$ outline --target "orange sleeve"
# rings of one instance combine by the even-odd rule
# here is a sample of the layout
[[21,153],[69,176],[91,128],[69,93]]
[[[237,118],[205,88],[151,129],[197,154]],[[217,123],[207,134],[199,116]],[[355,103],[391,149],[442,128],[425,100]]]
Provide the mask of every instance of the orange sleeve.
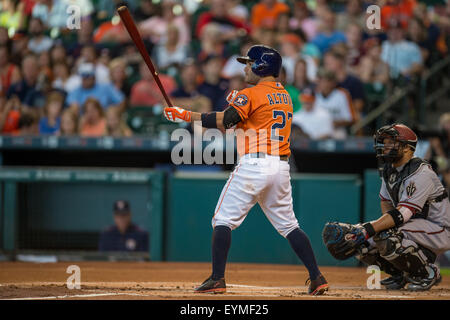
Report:
[[243,121],[247,120],[249,116],[251,109],[251,97],[250,93],[248,89],[244,89],[244,90],[239,91],[235,98],[234,99],[230,104],[230,106],[234,107],[240,116],[242,120]]

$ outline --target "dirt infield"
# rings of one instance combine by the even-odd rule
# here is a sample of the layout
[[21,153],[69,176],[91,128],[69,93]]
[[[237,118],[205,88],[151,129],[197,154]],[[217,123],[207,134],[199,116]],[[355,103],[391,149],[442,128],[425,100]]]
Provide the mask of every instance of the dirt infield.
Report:
[[[275,265],[230,263],[227,268],[227,294],[193,294],[193,288],[204,280],[210,273],[210,263],[112,262],[74,262],[42,263],[0,262],[0,299],[124,299],[128,300],[147,299],[153,300],[166,299],[174,299],[193,300],[197,299],[234,300],[240,299],[249,300],[264,300],[281,299],[285,300],[304,299],[396,299],[400,300],[417,299],[450,300],[450,277],[444,277],[440,285],[427,292],[409,292],[405,290],[392,291],[367,289],[366,284],[368,276],[365,268],[346,268],[326,267],[320,268],[330,283],[330,290],[325,296],[313,297],[306,295],[307,288],[304,284],[308,276],[303,265]],[[78,265],[81,271],[81,289],[68,289],[66,284],[67,278],[71,275],[65,272],[70,265]]]

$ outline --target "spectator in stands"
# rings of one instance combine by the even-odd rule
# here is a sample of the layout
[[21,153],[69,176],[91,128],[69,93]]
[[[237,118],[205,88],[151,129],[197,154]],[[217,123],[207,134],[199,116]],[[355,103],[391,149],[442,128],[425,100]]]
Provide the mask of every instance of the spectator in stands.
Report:
[[296,32],[300,31],[304,32],[308,41],[310,41],[317,35],[319,23],[317,18],[312,15],[304,1],[295,1],[293,8],[293,15],[290,20],[290,26],[291,30]]
[[277,80],[281,83],[286,91],[287,91],[291,98],[293,106],[293,111],[294,113],[301,109],[300,95],[300,91],[293,84],[287,83],[287,78],[286,69],[283,65],[280,71],[279,76]]
[[[148,19],[152,17],[153,16],[158,15],[157,13],[158,7],[154,2],[153,0],[140,0],[137,5],[133,11],[133,17],[137,24]],[[110,0],[105,0],[106,3]]]
[[294,112],[296,112],[302,108],[302,103],[300,98],[303,91],[313,91],[315,87],[314,83],[308,79],[307,72],[307,64],[304,58],[300,58],[295,62],[294,73],[294,81],[292,85],[286,85],[285,88],[291,97],[293,105]]
[[38,18],[32,18],[29,23],[28,34],[29,32],[30,38],[28,44],[29,50],[36,54],[40,54],[42,52],[49,51],[53,44],[53,40],[49,37],[44,34],[45,27],[42,21]]
[[68,64],[64,62],[58,62],[53,64],[52,72],[53,76],[52,88],[64,91],[64,92],[69,93],[77,89],[80,85],[80,80],[78,75],[71,75]]
[[105,252],[112,251],[121,252],[119,251],[132,252],[148,252],[149,248],[149,234],[133,223],[132,222],[132,216],[129,202],[125,200],[119,200],[114,203],[113,209],[114,215],[114,225],[108,228],[101,233],[99,243],[99,250]]
[[369,38],[364,44],[367,54],[362,57],[361,61],[358,65],[356,69],[356,73],[360,76],[368,91],[369,92],[380,93],[385,91],[389,83],[389,66],[385,62],[381,60],[381,46],[380,41],[376,38]]
[[10,58],[13,63],[19,66],[21,65],[23,60],[25,56],[31,53],[31,52],[28,48],[28,41],[29,39],[28,34],[26,30],[17,30],[11,40]]
[[112,107],[107,109],[106,114],[106,130],[105,134],[108,136],[117,137],[128,137],[132,136],[132,131],[127,125],[123,118],[123,113],[124,113],[122,109],[118,107]]
[[102,63],[98,56],[97,50],[95,46],[91,44],[84,46],[81,51],[81,55],[76,63],[78,67],[81,64],[86,63],[93,64],[95,68],[95,72],[96,82],[100,84],[110,83],[110,76],[108,67]]
[[154,47],[154,60],[156,64],[160,70],[165,70],[172,66],[178,65],[182,63],[188,56],[188,46],[184,44],[179,41],[179,29],[173,24],[169,24],[167,27],[167,33],[165,42]]
[[[134,84],[131,89],[130,102],[130,106],[148,106],[150,107],[159,104],[164,104],[164,98],[160,90],[147,66],[143,60],[139,67],[139,71],[141,79]],[[159,78],[166,92],[169,93],[175,90],[177,86],[176,82],[171,76],[164,74],[160,73]]]
[[225,58],[227,54],[225,41],[222,38],[220,25],[216,23],[209,23],[203,27],[200,36],[200,50],[196,57],[199,62],[205,58],[210,55],[218,55]]
[[39,120],[39,117],[36,111],[34,110],[29,109],[21,113],[18,125],[18,130],[12,134],[15,134],[13,135],[26,136],[30,136],[37,135],[39,132],[38,124]]
[[71,136],[78,135],[79,133],[78,126],[79,128],[79,121],[78,114],[72,111],[71,109],[67,108],[62,113],[61,118],[60,131],[57,133],[61,136]]
[[251,16],[251,21],[252,27],[257,28],[263,27],[270,28],[274,28],[276,24],[277,19],[280,14],[289,12],[290,10],[289,6],[282,2],[275,0],[261,0],[252,7]]
[[[185,8],[173,0],[167,0],[160,3],[161,8],[155,12],[159,13],[140,23],[139,23],[138,27],[141,33],[142,37],[150,39],[153,44],[161,44],[159,45],[165,44],[168,27],[170,25],[176,26],[179,32],[179,42],[183,45],[188,45],[191,38],[190,29],[187,20]],[[181,11],[174,11],[175,6],[181,7]]]
[[318,73],[318,79],[315,98],[315,107],[323,108],[329,112],[333,120],[333,138],[338,139],[345,139],[347,136],[349,127],[355,122],[356,118],[349,93],[345,89],[337,87],[338,80],[336,74],[329,70],[321,69]]
[[336,28],[341,31],[345,32],[350,24],[356,24],[359,28],[363,29],[366,24],[366,19],[365,12],[362,8],[362,0],[349,0],[346,4],[345,10],[337,14],[336,21]]
[[71,41],[67,41],[66,46],[68,52],[75,60],[79,58],[82,50],[85,46],[90,45],[94,42],[93,36],[94,32],[94,24],[91,18],[83,18],[80,22],[80,28],[76,30],[76,37]]
[[115,88],[123,93],[125,97],[129,96],[131,92],[131,86],[128,80],[127,71],[127,64],[126,59],[120,56],[110,61],[109,66],[109,71],[112,83],[115,87]]
[[52,65],[56,64],[57,63],[72,63],[72,57],[68,56],[67,53],[66,49],[63,44],[61,40],[56,40],[53,45],[53,46],[50,51],[50,57]]
[[410,78],[420,73],[423,69],[423,61],[421,52],[419,46],[413,42],[405,40],[404,31],[400,25],[399,21],[393,20],[390,24],[387,34],[388,34],[388,40],[382,43],[382,51],[381,56],[382,60],[388,64],[390,68],[390,74],[391,78],[398,78],[400,75],[406,78]]
[[262,27],[261,28],[255,29],[252,33],[252,37],[258,44],[262,44],[274,48],[278,46],[278,38],[277,40],[278,35],[275,29]]
[[2,9],[0,13],[0,26],[8,29],[14,31],[18,30],[24,27],[26,20],[26,15],[24,11],[24,2],[17,0],[2,0]]
[[128,7],[131,13],[133,11],[133,18],[137,21],[134,13],[139,12],[138,7],[140,1],[134,0],[97,0],[97,4],[95,5],[96,11],[96,16],[98,20],[102,21],[107,20],[111,20],[117,13],[116,9],[124,5]]
[[91,1],[92,0],[73,0],[69,1],[59,0],[39,0],[34,6],[32,12],[32,16],[38,18],[42,21],[46,21],[47,25],[51,28],[65,29],[67,26],[68,12],[67,12],[70,5],[75,5],[80,9],[80,13],[82,20],[90,17],[93,13],[95,9]]
[[227,0],[211,0],[210,5],[210,9],[199,16],[197,23],[195,27],[195,34],[197,38],[200,38],[203,28],[210,23],[216,23],[219,27],[221,40],[225,42],[235,39],[239,37],[243,37],[250,33],[250,27],[245,23],[228,15],[227,6]]
[[247,7],[243,4],[242,5],[243,0],[229,0],[225,3],[227,3],[227,11],[229,15],[233,18],[241,21],[245,23],[248,20],[249,16],[249,11]]
[[311,42],[318,47],[322,54],[323,54],[333,45],[340,42],[346,42],[346,38],[344,33],[336,30],[336,20],[335,15],[332,11],[328,10],[322,16],[320,20],[320,27],[319,31],[315,37],[313,38]]
[[305,136],[313,140],[318,140],[330,138],[333,136],[333,121],[330,113],[326,110],[315,104],[315,99],[314,92],[308,88],[301,94],[300,98],[302,105],[301,110],[294,112],[293,117],[292,124],[300,129]]
[[439,128],[440,132],[439,136],[430,139],[431,150],[430,154],[428,158],[436,163],[437,170],[442,177],[442,179],[448,191],[450,191],[450,112],[445,112],[447,113],[442,114],[439,120]]
[[381,26],[385,31],[389,26],[390,22],[393,20],[398,20],[399,26],[405,30],[407,29],[409,20],[413,15],[414,9],[417,4],[417,0],[386,0],[384,4],[381,9]]
[[44,116],[40,118],[39,125],[39,134],[54,134],[59,132],[61,124],[61,115],[63,107],[64,100],[64,96],[60,93],[55,91],[48,95],[44,109]]
[[17,82],[21,80],[21,76],[19,68],[15,64],[10,61],[10,55],[8,46],[5,44],[0,46],[0,97],[5,97],[11,84]]
[[125,105],[125,99],[124,95],[111,84],[101,84],[96,82],[95,68],[93,64],[89,63],[84,63],[79,66],[78,73],[82,80],[81,84],[79,87],[68,94],[66,104],[75,112],[80,112],[80,107],[85,103],[88,98],[92,97],[98,100],[101,106],[105,109],[113,105],[119,105],[123,108]]
[[342,88],[346,89],[350,96],[355,111],[359,114],[363,112],[366,98],[365,95],[363,83],[361,81],[357,76],[349,74],[346,63],[346,57],[340,53],[332,50],[329,50],[324,57],[324,67],[328,70],[335,74],[338,82],[337,85]]
[[346,47],[347,65],[351,73],[358,74],[355,71],[356,66],[359,64],[360,60],[365,53],[363,43],[363,30],[358,24],[354,23],[347,24],[346,33],[346,40],[347,38]]
[[45,102],[45,98],[41,89],[41,85],[38,81],[39,70],[37,57],[33,54],[29,54],[22,59],[21,69],[23,78],[18,82],[11,84],[11,85],[7,93],[7,97],[8,99],[13,96],[16,95],[24,106],[27,108],[38,108],[43,107]]
[[228,104],[226,100],[226,96],[229,90],[229,81],[221,76],[222,75],[223,61],[220,56],[211,55],[202,61],[202,69],[204,77],[204,81],[199,85],[198,89],[199,93],[207,97],[211,100],[212,104],[212,111],[223,111]]
[[122,2],[116,3],[116,10],[114,10],[114,14],[111,19],[107,20],[102,23],[97,27],[93,36],[93,41],[97,44],[104,44],[102,43],[111,44],[117,44],[129,42],[130,38],[128,33],[123,23],[120,22],[120,17],[117,11],[118,8],[125,4]]
[[179,87],[175,90],[170,93],[172,100],[173,104],[178,105],[188,106],[192,109],[189,110],[202,113],[212,111],[212,104],[211,100],[207,97],[199,93],[198,89],[199,83],[200,72],[194,60],[187,60],[181,67],[180,75],[181,83]]
[[16,97],[18,96],[14,96],[7,101],[4,97],[0,97],[0,132],[3,134],[13,134],[18,131],[19,127],[19,122],[21,115],[21,107],[20,100]]
[[53,72],[51,66],[50,54],[49,51],[44,51],[39,54],[38,55],[38,64],[40,72],[38,77],[39,81],[42,85],[42,91],[47,94],[50,90],[53,79]]
[[308,55],[302,54],[302,50],[304,45],[300,37],[293,33],[289,33],[281,37],[280,42],[280,53],[283,59],[282,62],[283,66],[286,68],[287,74],[287,83],[292,83],[294,79],[294,69],[296,61],[300,58],[303,58],[307,64],[307,76],[310,81],[315,81],[316,77],[317,69],[316,61],[312,57]]
[[430,59],[437,50],[436,44],[439,34],[440,33],[430,35],[424,23],[421,19],[414,17],[409,22],[407,34],[408,35],[408,39],[418,45],[421,51],[422,55],[422,59],[427,66],[431,66],[431,64],[435,59]]
[[85,136],[97,137],[102,136],[106,133],[106,125],[105,112],[102,107],[98,100],[94,98],[87,98],[83,106],[83,114],[80,120],[80,135]]

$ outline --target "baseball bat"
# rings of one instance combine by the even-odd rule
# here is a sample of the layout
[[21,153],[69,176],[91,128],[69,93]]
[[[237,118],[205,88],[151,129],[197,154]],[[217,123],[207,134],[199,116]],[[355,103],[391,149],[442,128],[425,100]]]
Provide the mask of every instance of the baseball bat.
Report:
[[126,6],[122,6],[117,9],[118,13],[130,36],[141,55],[152,74],[166,102],[169,107],[173,107],[173,106],[159,78],[158,74],[146,49],[144,43],[136,26],[135,22]]

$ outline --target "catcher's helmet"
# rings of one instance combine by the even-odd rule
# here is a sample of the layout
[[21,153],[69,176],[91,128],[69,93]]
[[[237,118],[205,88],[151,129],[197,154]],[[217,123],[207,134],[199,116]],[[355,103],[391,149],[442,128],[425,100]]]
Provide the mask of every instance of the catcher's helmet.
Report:
[[249,61],[253,62],[251,68],[252,72],[261,77],[270,76],[278,77],[280,71],[282,63],[282,59],[280,53],[276,50],[270,47],[262,45],[254,45],[247,51],[247,56],[239,57],[237,59],[238,62],[245,64]]
[[[418,139],[416,134],[410,128],[403,124],[396,124],[388,125],[384,126],[378,130],[374,136],[374,149],[375,149],[377,158],[381,158],[389,162],[395,161],[401,156],[399,153],[399,147],[407,145],[413,150],[415,150]],[[393,141],[393,145],[390,151],[386,155],[384,152],[385,145],[383,140],[387,138],[391,139]]]

